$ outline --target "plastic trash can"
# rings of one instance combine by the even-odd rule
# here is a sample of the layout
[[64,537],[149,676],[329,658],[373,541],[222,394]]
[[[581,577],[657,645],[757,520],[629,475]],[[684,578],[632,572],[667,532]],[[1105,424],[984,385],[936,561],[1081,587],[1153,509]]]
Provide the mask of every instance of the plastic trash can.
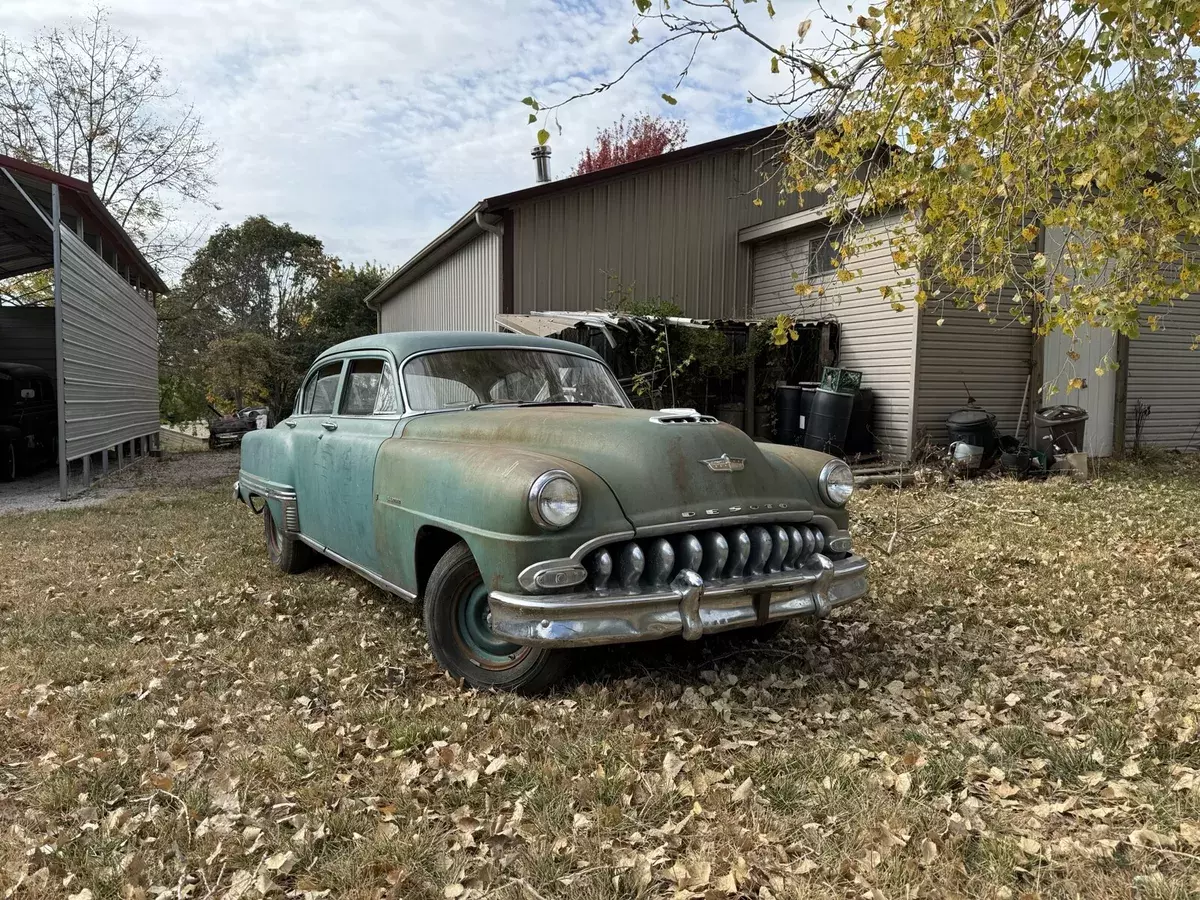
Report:
[[1083,452],[1088,413],[1080,407],[1071,405],[1057,405],[1039,408],[1035,413],[1035,448],[1047,451],[1051,451],[1056,455],[1063,455],[1074,452]]

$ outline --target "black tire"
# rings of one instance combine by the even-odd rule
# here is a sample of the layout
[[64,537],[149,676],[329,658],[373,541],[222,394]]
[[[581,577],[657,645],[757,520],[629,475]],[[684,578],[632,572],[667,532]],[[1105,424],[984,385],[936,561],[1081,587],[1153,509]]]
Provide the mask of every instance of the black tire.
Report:
[[10,482],[15,480],[18,474],[18,462],[16,446],[13,442],[7,442],[0,446],[0,482]]
[[423,616],[428,640],[435,659],[449,673],[480,689],[495,688],[530,694],[543,692],[560,679],[566,670],[569,660],[565,651],[515,645],[492,633],[486,623],[487,590],[478,567],[466,543],[460,541],[445,553],[434,568],[425,591]]
[[268,504],[262,513],[264,528],[264,536],[270,560],[283,572],[289,574],[298,574],[309,568],[312,563],[312,551],[307,545],[296,539],[287,536],[279,529]]

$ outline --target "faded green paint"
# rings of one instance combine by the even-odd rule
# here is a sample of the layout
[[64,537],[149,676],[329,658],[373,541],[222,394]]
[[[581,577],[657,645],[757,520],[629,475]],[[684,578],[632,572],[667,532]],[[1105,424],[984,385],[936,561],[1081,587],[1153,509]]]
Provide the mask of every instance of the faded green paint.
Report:
[[[827,508],[819,499],[816,476],[830,457],[798,448],[756,443],[729,424],[660,424],[651,411],[608,407],[547,406],[449,411],[400,418],[293,415],[270,431],[247,434],[242,446],[242,472],[296,490],[301,533],[358,566],[412,594],[419,594],[417,548],[423,528],[440,528],[467,541],[490,590],[519,591],[518,574],[532,563],[568,557],[588,540],[660,526],[702,525],[705,519],[785,507],[805,517],[810,510],[846,528],[846,511]],[[403,333],[366,337],[330,349],[314,364],[338,355],[388,354],[399,364],[410,354],[448,347],[513,346],[580,352],[578,345],[514,335]],[[581,511],[574,523],[559,531],[543,531],[530,516],[527,497],[535,479],[552,468],[568,471],[580,485]],[[703,461],[725,455],[746,460],[743,471],[714,472]],[[322,422],[331,419],[337,427],[330,431]]]

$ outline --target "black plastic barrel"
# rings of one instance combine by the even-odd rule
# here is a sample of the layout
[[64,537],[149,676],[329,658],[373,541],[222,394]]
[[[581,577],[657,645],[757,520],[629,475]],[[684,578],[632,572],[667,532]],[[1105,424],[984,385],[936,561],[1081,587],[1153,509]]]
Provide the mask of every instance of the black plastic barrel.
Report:
[[866,456],[875,452],[874,425],[875,398],[871,388],[860,388],[857,392],[845,441],[845,451],[850,456]]
[[807,427],[807,418],[811,414],[815,395],[817,388],[817,383],[801,383],[800,413],[797,440],[796,444],[802,446]]
[[798,385],[782,385],[777,388],[776,397],[776,442],[783,444],[794,445],[798,443],[801,432],[800,424],[802,387]]
[[841,393],[818,387],[815,392],[811,412],[808,414],[804,439],[804,447],[840,456],[844,454],[845,441],[855,400],[854,394]]
[[993,458],[997,447],[996,417],[987,411],[977,407],[964,407],[950,414],[947,419],[947,427],[950,444],[961,443],[982,448],[984,460]]

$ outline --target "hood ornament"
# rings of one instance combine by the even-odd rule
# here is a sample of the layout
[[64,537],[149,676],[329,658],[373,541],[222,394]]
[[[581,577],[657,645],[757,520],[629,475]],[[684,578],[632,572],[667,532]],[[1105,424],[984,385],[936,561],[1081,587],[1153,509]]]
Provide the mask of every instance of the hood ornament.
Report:
[[699,460],[713,472],[729,472],[742,471],[745,467],[745,459],[741,458],[731,457],[727,454],[723,454],[719,457],[710,459]]

